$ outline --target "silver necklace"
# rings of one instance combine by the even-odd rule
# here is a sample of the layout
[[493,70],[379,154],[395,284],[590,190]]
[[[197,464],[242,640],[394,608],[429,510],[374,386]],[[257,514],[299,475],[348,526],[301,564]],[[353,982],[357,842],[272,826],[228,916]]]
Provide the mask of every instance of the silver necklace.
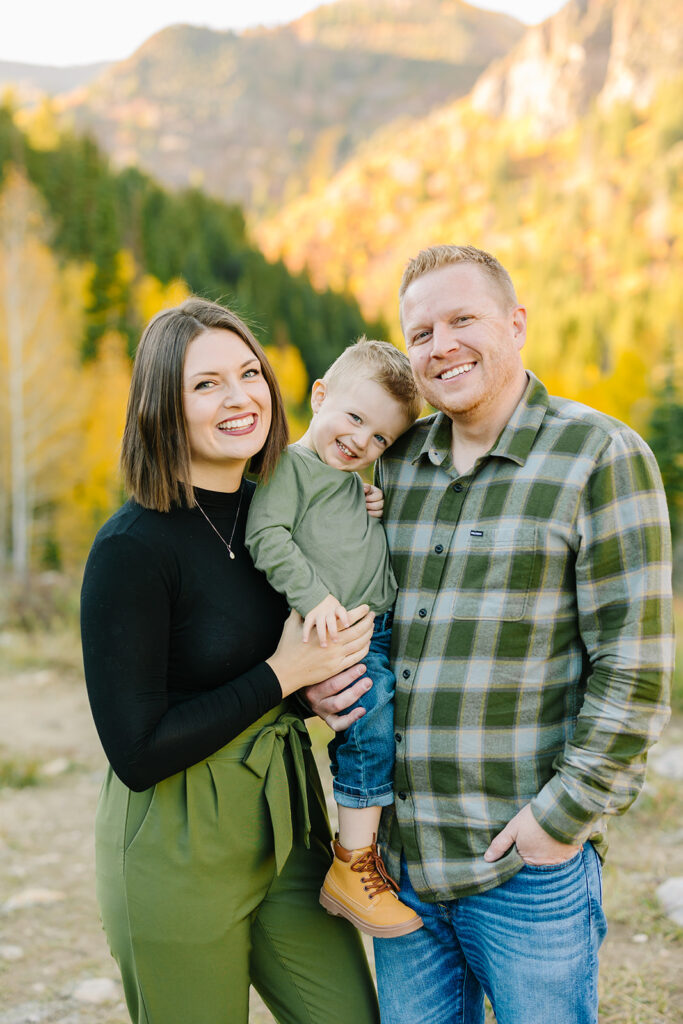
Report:
[[243,485],[241,482],[240,487],[240,496],[234,522],[229,541],[226,541],[213,523],[195,497],[195,504],[209,525],[216,534],[228,551],[230,559],[234,560],[236,556],[233,552],[231,547],[238,519],[242,501],[243,493]]

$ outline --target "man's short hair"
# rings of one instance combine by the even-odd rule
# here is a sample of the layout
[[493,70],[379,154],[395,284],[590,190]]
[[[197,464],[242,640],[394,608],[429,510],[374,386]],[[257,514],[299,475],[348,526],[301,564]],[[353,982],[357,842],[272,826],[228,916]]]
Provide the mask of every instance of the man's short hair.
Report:
[[435,245],[422,250],[408,262],[404,271],[399,290],[399,299],[401,303],[408,287],[416,280],[427,273],[445,266],[462,263],[472,264],[481,267],[495,285],[503,301],[506,308],[513,308],[519,305],[513,283],[508,272],[494,256],[487,252],[468,245]]
[[423,402],[415,383],[407,356],[390,343],[367,338],[363,336],[353,344],[346,348],[327,370],[322,379],[331,388],[353,382],[361,375],[377,383],[402,406],[412,422],[419,417]]

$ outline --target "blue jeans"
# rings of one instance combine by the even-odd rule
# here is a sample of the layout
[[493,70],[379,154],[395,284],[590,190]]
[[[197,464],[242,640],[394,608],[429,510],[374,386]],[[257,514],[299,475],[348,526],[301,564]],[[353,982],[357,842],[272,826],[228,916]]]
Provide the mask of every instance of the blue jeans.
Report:
[[402,902],[416,910],[424,920],[424,928],[403,937],[375,939],[374,946],[382,1024],[484,1024],[484,992],[491,1002],[498,1024],[596,1024],[598,1017],[597,979],[598,971],[598,950],[607,930],[601,903],[601,872],[599,860],[590,842],[572,858],[559,865],[524,866],[512,879],[485,892],[441,903],[422,903],[410,883],[403,861],[400,880]]
[[338,805],[349,807],[386,806],[393,803],[393,771],[395,754],[393,720],[393,703],[395,680],[389,661],[391,637],[392,611],[376,616],[369,653],[364,660],[367,675],[373,682],[372,686],[352,707],[361,706],[366,709],[365,715],[342,732],[336,734],[328,746],[333,778],[333,794]]

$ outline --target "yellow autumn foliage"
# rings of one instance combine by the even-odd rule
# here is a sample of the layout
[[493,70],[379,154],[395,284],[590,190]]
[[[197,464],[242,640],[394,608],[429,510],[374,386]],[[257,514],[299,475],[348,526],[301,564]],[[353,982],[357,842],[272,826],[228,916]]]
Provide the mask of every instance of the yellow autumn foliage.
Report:
[[162,310],[178,305],[188,297],[190,292],[186,283],[180,278],[174,279],[165,285],[151,274],[144,274],[135,284],[133,288],[133,301],[135,309],[142,323],[146,323]]
[[78,564],[87,552],[97,529],[120,502],[122,494],[118,465],[132,365],[126,353],[126,338],[112,330],[101,338],[97,357],[82,366],[80,386],[83,398],[79,451],[70,471],[68,492],[55,511],[54,536],[62,563],[67,566]]
[[62,137],[58,116],[53,100],[46,95],[34,106],[22,107],[15,112],[15,121],[25,134],[31,146],[38,150],[52,150],[57,148]]
[[288,408],[299,406],[306,398],[308,386],[308,375],[301,354],[297,348],[290,344],[274,346],[266,346],[264,350],[277,378],[285,403]]
[[0,201],[0,365],[3,385],[0,395],[0,522],[4,524],[0,560],[11,563],[16,574],[23,575],[30,563],[40,559],[51,538],[51,512],[67,499],[70,474],[80,451],[83,404],[78,350],[73,341],[80,336],[88,272],[72,265],[60,266],[46,242],[46,215],[40,196],[22,173],[13,169],[7,173]]

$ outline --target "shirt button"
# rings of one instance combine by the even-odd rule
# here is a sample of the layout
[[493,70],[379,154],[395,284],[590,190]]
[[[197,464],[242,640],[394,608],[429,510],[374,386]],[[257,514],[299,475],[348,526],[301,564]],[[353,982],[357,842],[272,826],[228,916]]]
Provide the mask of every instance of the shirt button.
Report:
[[405,800],[407,799],[407,795],[404,791],[400,791],[396,794],[400,800]]
[[419,617],[424,618],[427,614],[427,609],[425,608],[420,608],[418,613]]
[[404,669],[402,673],[402,675],[404,679],[408,679],[410,676],[410,670],[406,669]]
[[437,544],[434,549],[435,553],[440,554],[443,552],[443,545],[439,544]]
[[454,485],[453,483],[453,490],[458,493],[462,491],[463,489],[463,485],[459,483],[455,483]]
[[398,732],[395,735],[395,739],[397,743],[401,742],[402,740],[402,734]]

